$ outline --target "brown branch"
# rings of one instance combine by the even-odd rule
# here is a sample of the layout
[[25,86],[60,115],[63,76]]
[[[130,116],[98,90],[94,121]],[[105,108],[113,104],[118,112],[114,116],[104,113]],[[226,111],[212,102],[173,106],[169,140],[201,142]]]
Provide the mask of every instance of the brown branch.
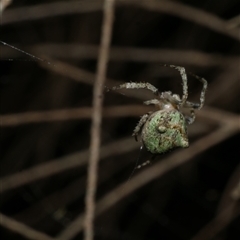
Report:
[[[0,179],[0,187],[1,185],[0,192],[2,193],[5,191],[13,189],[43,178],[57,174],[67,170],[82,166],[86,164],[89,156],[89,151],[87,150],[81,151],[83,152],[76,153],[45,163],[39,165],[8,176],[4,177]],[[104,158],[116,155],[117,154],[123,154],[133,150],[137,148],[140,145],[134,141],[133,141],[132,137],[128,137],[130,138],[126,138],[116,141],[112,142],[101,147],[101,158]]]
[[[92,112],[92,107],[85,107],[83,108],[56,110],[24,113],[5,115],[0,115],[1,127],[20,126],[18,125],[37,123],[59,121],[67,121],[79,119],[90,119]],[[239,126],[240,116],[235,114],[214,108],[209,107],[206,107],[197,113],[197,116],[205,121],[213,121],[216,123],[221,124],[230,123],[236,126]],[[131,116],[139,116],[149,111],[150,111],[151,107],[142,105],[125,105],[121,106],[105,107],[103,110],[103,117],[106,118],[122,117]],[[140,95],[138,96],[132,95],[138,98],[143,96]],[[132,97],[131,93],[128,94]]]
[[172,1],[166,1],[150,0],[146,1],[132,0],[118,0],[118,2],[126,4],[130,4],[134,3],[136,5],[152,11],[162,12],[170,15],[177,16],[181,18],[185,19],[203,26],[212,30],[223,34],[240,41],[240,37],[238,29],[234,29],[230,27],[229,23],[227,21],[223,20],[216,16],[205,11],[185,5],[184,4]]
[[209,240],[211,239],[223,230],[236,218],[240,215],[240,210],[239,205],[237,208],[237,202],[233,202],[219,213],[216,217],[203,228],[192,240]]
[[[217,54],[210,53],[205,53],[200,51],[192,50],[183,50],[161,49],[157,48],[155,49],[128,47],[111,47],[109,55],[109,59],[112,61],[127,61],[142,62],[165,63],[172,63],[184,65],[194,65],[202,67],[212,67],[221,65],[222,66],[231,65],[235,62],[236,64],[239,60],[239,57],[235,56],[230,56],[228,57]],[[67,59],[92,59],[96,59],[98,55],[99,46],[95,45],[66,44],[40,44],[25,47],[21,45],[21,49],[28,52],[33,53],[40,56],[46,54],[54,58]],[[22,53],[16,51],[12,52],[7,48],[5,47],[1,49],[1,58],[14,58],[21,57]],[[48,60],[53,64],[48,65],[45,62],[41,65],[45,68],[51,68],[55,65],[60,62],[52,60]],[[84,70],[83,73],[87,73]]]
[[41,240],[53,240],[55,239],[41,232],[35,230],[22,223],[19,222],[0,213],[0,225],[6,228],[23,236],[28,239]]
[[236,185],[231,194],[231,196],[234,200],[239,201],[240,199],[240,178],[237,184],[237,187]]
[[234,17],[233,18],[228,20],[229,28],[237,28],[239,31],[240,23],[240,15],[238,15]]
[[[205,53],[200,51],[192,50],[183,50],[161,49],[157,48],[157,49],[140,48],[130,47],[111,47],[109,55],[109,59],[112,61],[128,61],[141,62],[172,63],[186,65],[194,65],[202,67],[209,67],[228,64],[230,65],[234,62],[238,62],[240,57],[234,56],[230,57],[222,56],[218,54],[209,53]],[[46,53],[51,56],[55,58],[59,58],[64,59],[68,58],[73,59],[95,59],[97,58],[99,46],[93,45],[66,44],[65,44],[44,44],[40,45],[37,45],[26,48],[26,51],[33,52],[39,55],[42,55],[42,53]],[[16,56],[19,56],[19,52],[15,52]]]
[[97,74],[96,81],[94,85],[93,94],[93,110],[91,132],[90,153],[88,170],[88,174],[86,194],[85,201],[86,207],[86,211],[84,231],[84,240],[92,240],[94,237],[94,228],[95,202],[95,197],[97,185],[98,163],[100,157],[101,127],[102,117],[102,113],[103,93],[106,74],[108,58],[110,44],[112,32],[112,28],[114,15],[114,0],[105,0],[104,5],[102,30],[101,43],[98,62],[97,69]]
[[57,1],[59,2],[53,3],[41,4],[33,6],[26,6],[17,8],[6,11],[2,20],[2,25],[10,24],[23,21],[27,21],[38,20],[50,17],[65,15],[68,15],[78,13],[83,13],[87,12],[98,11],[102,9],[102,0],[94,0],[96,1],[90,0],[92,1],[71,1],[63,2]]
[[[78,199],[83,196],[85,190],[86,182],[86,176],[83,176],[71,183],[65,187],[52,193],[23,210],[14,215],[14,219],[24,221],[25,224],[29,224],[34,225],[40,221],[45,217],[61,208],[65,207]],[[114,163],[111,167],[111,171],[105,171],[101,173],[101,177],[98,181],[98,185],[104,184],[112,179],[116,173],[120,171],[130,164],[131,161],[119,161]],[[48,205],[47,209],[43,207]]]
[[[235,39],[240,40],[238,29],[231,28],[231,24],[225,21],[214,15],[198,9],[179,3],[171,1],[145,0],[146,1],[132,0],[117,0],[118,5],[123,5],[135,4],[135,5],[152,11],[156,11],[179,17],[193,22],[206,27],[212,30],[226,35]],[[4,18],[2,20],[2,25],[16,22],[34,20],[61,15],[87,12],[98,11],[102,9],[103,0],[99,0],[95,1],[91,0],[92,1],[83,1],[79,2],[73,1],[65,3],[53,3],[21,8],[10,10],[5,12]]]
[[235,201],[236,202],[232,202],[222,210],[218,214],[218,215],[205,226],[190,240],[209,240],[213,239],[213,238],[227,227],[234,219],[240,215],[240,208],[236,205],[239,204]]
[[199,231],[192,239],[193,240],[209,240],[214,238],[215,237],[229,225],[240,213],[238,198],[233,198],[235,197],[231,194],[234,192],[233,189],[237,189],[239,183],[240,169],[240,165],[238,165],[238,166],[233,173],[228,181],[228,182],[224,190],[221,198],[219,202],[217,211],[216,216]]
[[[84,107],[82,108],[68,109],[58,110],[54,110],[38,112],[34,112],[14,114],[4,115],[0,115],[1,127],[20,126],[18,125],[37,123],[47,122],[60,121],[66,121],[84,119],[88,119],[91,117],[93,108],[89,107]],[[139,116],[150,110],[150,108],[142,105],[128,105],[124,106],[119,106],[107,107],[103,109],[103,118],[116,117]]]
[[[12,2],[12,0],[0,0],[0,13],[1,15],[7,6],[8,7]],[[2,15],[1,16],[1,23],[2,21]]]
[[[141,172],[126,183],[122,184],[116,188],[111,192],[107,194],[97,203],[97,209],[96,214],[99,215],[101,214],[133,192],[157,178],[162,176],[168,172],[181,165],[186,163],[200,153],[208,149],[217,144],[236,133],[236,128],[229,124],[223,126],[206,136],[198,140],[191,145],[188,149],[175,152],[168,157],[161,161],[155,164],[149,168]],[[81,213],[66,229],[62,231],[57,238],[59,240],[65,240],[70,239],[77,235],[79,232],[83,230],[83,216]]]

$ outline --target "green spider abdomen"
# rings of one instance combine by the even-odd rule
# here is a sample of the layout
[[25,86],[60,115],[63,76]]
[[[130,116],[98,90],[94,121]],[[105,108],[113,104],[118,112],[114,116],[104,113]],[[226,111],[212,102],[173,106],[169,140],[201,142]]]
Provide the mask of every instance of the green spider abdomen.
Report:
[[146,122],[143,127],[141,137],[142,135],[142,141],[147,150],[153,154],[159,154],[164,153],[172,149],[180,147],[185,148],[189,146],[187,134],[187,126],[186,121],[182,113],[176,110],[170,109],[164,109],[153,113]]

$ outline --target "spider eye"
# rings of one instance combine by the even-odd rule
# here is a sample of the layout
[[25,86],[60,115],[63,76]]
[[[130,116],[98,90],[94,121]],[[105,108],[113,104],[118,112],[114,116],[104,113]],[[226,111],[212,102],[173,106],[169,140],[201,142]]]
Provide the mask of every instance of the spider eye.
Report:
[[167,128],[164,126],[159,126],[158,129],[159,132],[162,133],[166,132]]

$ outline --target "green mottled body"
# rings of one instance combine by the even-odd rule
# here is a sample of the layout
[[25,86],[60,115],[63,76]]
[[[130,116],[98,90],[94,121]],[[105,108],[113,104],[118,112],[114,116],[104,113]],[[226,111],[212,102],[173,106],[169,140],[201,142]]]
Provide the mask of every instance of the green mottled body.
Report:
[[164,153],[170,150],[178,147],[182,147],[184,148],[189,146],[188,138],[187,133],[187,126],[186,121],[182,113],[174,109],[164,109],[152,113],[144,125],[142,131],[142,141],[148,151],[154,154],[159,154]]

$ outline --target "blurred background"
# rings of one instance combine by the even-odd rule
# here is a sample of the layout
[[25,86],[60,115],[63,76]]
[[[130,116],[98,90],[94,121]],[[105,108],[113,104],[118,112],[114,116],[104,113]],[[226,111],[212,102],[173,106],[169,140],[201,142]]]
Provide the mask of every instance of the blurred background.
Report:
[[[239,117],[240,103],[239,61],[240,21],[239,14],[240,4],[238,0],[204,1],[116,0],[114,21],[106,83],[108,87],[130,81],[151,83],[161,91],[170,91],[182,95],[182,84],[180,74],[174,69],[162,67],[163,63],[183,66],[187,70],[205,78],[209,84],[204,108],[196,113],[196,122],[189,127],[190,148],[178,149],[157,157],[150,165],[140,169],[128,180],[139,156],[140,143],[135,141],[131,134],[141,115],[149,111],[141,102],[153,97],[148,92],[136,90],[124,91],[124,95],[114,92],[104,93],[104,104],[101,143],[101,159],[99,166],[95,227],[95,239],[114,240],[179,240],[196,239],[234,240],[240,239],[240,212]],[[89,154],[93,86],[96,76],[96,68],[101,34],[103,14],[103,0],[73,1],[27,0],[9,1],[9,5],[4,9],[6,1],[2,0],[0,40],[1,128],[1,194],[0,203],[2,239],[83,239],[82,229],[85,206],[84,202]],[[198,102],[202,85],[198,80],[189,76],[189,101]],[[141,153],[139,162],[144,162],[148,157]],[[121,184],[125,184],[126,192],[118,190]]]

